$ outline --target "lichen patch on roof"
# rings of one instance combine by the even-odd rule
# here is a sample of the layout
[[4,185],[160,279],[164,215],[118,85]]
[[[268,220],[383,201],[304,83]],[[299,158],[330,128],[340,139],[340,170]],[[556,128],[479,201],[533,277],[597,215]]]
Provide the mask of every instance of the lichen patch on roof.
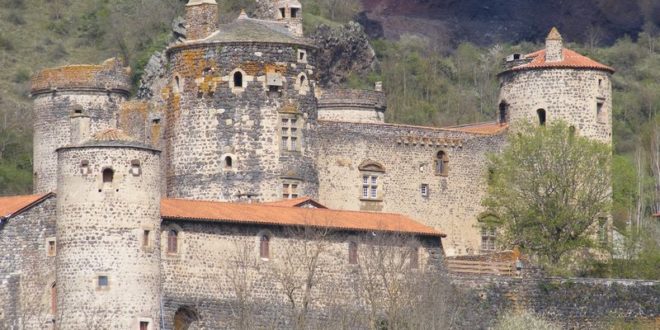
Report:
[[564,48],[562,51],[563,57],[562,61],[546,61],[546,50],[544,49],[525,55],[525,58],[532,60],[530,62],[517,66],[503,72],[513,71],[539,69],[550,68],[568,68],[602,70],[614,73],[614,69],[589,58],[569,49]]
[[123,131],[119,129],[112,128],[108,128],[98,132],[91,137],[91,140],[98,141],[137,141]]
[[161,199],[161,215],[163,219],[181,219],[267,225],[294,226],[306,226],[342,230],[390,232],[440,237],[447,236],[433,228],[422,224],[400,214],[349,211],[345,211],[315,208],[305,208],[278,206],[259,204],[249,204],[173,199]]
[[53,195],[51,192],[47,194],[29,195],[10,196],[6,197],[0,197],[0,220],[13,216],[46,198]]

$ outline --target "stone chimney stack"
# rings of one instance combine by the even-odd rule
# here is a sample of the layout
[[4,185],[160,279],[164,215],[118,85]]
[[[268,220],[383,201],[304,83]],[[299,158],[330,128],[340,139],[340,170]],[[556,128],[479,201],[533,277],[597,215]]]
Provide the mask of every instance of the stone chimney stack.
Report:
[[77,145],[86,140],[90,135],[90,117],[84,110],[81,105],[76,104],[73,108],[73,112],[70,116],[70,141],[71,145]]
[[554,62],[563,60],[563,55],[562,51],[563,47],[563,43],[562,38],[556,27],[553,27],[547,37],[546,40],[545,58],[546,62]]
[[186,6],[186,38],[189,40],[203,39],[205,38],[218,29],[219,21],[218,7],[215,0],[190,0]]

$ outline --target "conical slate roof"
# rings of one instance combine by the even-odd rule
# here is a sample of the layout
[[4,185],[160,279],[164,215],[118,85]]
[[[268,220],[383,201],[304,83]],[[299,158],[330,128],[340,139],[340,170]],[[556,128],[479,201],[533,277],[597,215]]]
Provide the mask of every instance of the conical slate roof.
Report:
[[100,131],[94,134],[88,139],[80,144],[80,147],[131,147],[156,150],[153,146],[140,142],[123,131],[115,128],[109,128]]

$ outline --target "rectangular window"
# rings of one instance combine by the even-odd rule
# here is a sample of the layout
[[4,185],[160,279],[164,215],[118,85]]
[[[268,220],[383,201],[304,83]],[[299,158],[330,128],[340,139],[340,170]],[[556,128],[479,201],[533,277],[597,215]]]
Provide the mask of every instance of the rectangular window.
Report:
[[378,176],[374,175],[369,175],[367,176],[363,176],[362,181],[362,199],[378,199]]
[[97,287],[100,288],[107,288],[109,283],[108,276],[102,275],[97,277]]
[[300,146],[298,142],[300,135],[297,125],[297,120],[292,118],[291,119],[285,118],[281,120],[281,151],[298,151]]
[[47,256],[56,256],[56,242],[55,238],[51,238],[47,240]]
[[147,321],[140,321],[140,330],[148,330],[149,328],[149,322]]
[[297,187],[298,189],[298,184],[292,183],[284,183],[283,186],[283,198],[286,199],[297,198],[298,196]]
[[149,241],[150,235],[150,230],[145,230],[143,231],[142,242],[142,246],[145,247],[149,247],[150,243],[150,239]]
[[598,225],[598,240],[601,245],[605,246],[608,242],[607,222],[607,218],[601,217],[597,220],[599,220]]
[[597,121],[600,123],[606,123],[607,119],[606,114],[603,109],[603,104],[605,103],[599,102],[597,104]]
[[494,251],[495,249],[495,244],[496,232],[494,228],[490,227],[483,227],[481,230],[482,241],[481,248],[484,251]]
[[429,188],[428,184],[421,184],[421,196],[424,197],[428,197],[429,195]]

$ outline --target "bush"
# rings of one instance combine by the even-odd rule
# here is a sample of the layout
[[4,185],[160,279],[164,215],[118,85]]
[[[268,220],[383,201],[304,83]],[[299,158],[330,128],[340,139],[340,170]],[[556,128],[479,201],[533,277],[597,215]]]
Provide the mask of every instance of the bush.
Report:
[[539,316],[526,311],[521,312],[509,311],[508,312],[499,317],[494,328],[496,330],[525,330],[529,329],[542,330],[558,330],[562,327]]

